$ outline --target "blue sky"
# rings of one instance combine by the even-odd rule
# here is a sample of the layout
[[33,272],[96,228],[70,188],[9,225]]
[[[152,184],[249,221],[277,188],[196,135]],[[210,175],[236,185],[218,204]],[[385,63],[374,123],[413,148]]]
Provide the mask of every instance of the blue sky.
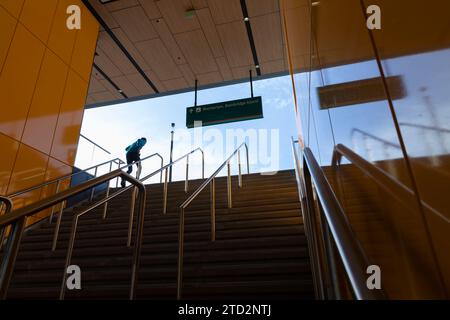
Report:
[[[140,137],[147,137],[149,142],[140,153],[142,157],[157,152],[163,155],[166,164],[169,158],[170,142],[170,123],[175,122],[174,160],[197,146],[205,149],[205,173],[208,177],[246,137],[227,138],[227,134],[238,133],[251,136],[256,135],[256,140],[249,141],[251,172],[264,172],[285,169],[289,169],[293,167],[290,143],[290,137],[296,135],[297,130],[295,125],[294,110],[290,76],[254,81],[254,96],[262,96],[264,119],[259,119],[205,127],[202,132],[194,137],[194,129],[187,129],[185,125],[186,119],[186,108],[194,105],[194,93],[192,92],[85,110],[81,133],[112,152],[112,157],[97,149],[93,155],[93,146],[81,138],[76,163],[76,167],[85,168],[113,157],[125,159],[124,148]],[[198,105],[250,97],[250,83],[242,83],[233,85],[198,91]],[[198,154],[190,160],[192,178],[201,176],[201,158]],[[158,168],[160,161],[156,158],[145,163],[144,173],[152,172]],[[175,167],[173,174],[175,180],[183,179],[185,172],[184,162]],[[246,159],[242,154],[242,163]]]

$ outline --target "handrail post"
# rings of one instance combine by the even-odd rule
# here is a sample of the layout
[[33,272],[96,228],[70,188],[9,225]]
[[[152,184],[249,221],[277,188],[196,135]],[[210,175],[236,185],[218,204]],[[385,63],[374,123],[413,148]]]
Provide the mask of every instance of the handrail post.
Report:
[[[116,179],[116,190],[118,188],[119,182],[119,175]],[[118,169],[122,168],[121,167],[121,162],[119,159],[118,164]]]
[[[105,202],[103,210],[103,220],[106,219],[108,204],[108,202]],[[105,198],[108,198],[110,193],[110,186],[111,182],[109,180],[108,182],[106,191],[106,195]],[[111,161],[109,172],[113,171],[112,170],[112,163]]]
[[205,162],[204,151],[200,149],[202,156],[202,179],[206,178],[205,177]]
[[137,187],[133,187],[131,199],[130,210],[129,219],[128,238],[127,243],[127,247],[129,247],[131,246],[131,242],[133,225],[134,216],[135,206],[136,199]]
[[[90,202],[92,202],[94,197],[95,187],[93,187],[91,193],[90,198]],[[98,167],[99,166],[95,167],[94,176],[95,177],[97,177]]]
[[75,215],[73,219],[72,227],[70,236],[68,249],[66,257],[65,266],[63,272],[63,277],[60,290],[59,300],[64,300],[66,285],[67,273],[67,269],[71,263],[71,258],[73,254],[73,250],[74,246],[76,231],[78,224],[78,215]]
[[239,188],[242,188],[242,180],[241,167],[241,163],[240,150],[238,150],[238,184]]
[[227,177],[227,186],[228,204],[228,208],[232,208],[232,198],[231,181],[231,167],[230,160],[228,160],[227,165],[228,176]]
[[56,226],[55,228],[53,240],[52,247],[52,251],[55,251],[59,234],[60,227],[63,214],[63,212],[66,201],[62,201],[60,207],[59,213]]
[[246,153],[247,167],[247,174],[250,174],[249,159],[249,152],[247,144],[245,143],[244,145],[246,149]]
[[168,168],[166,168],[165,171],[165,177],[163,191],[163,214],[166,214],[167,208],[167,202],[168,184]]
[[185,193],[188,193],[188,187],[189,171],[189,154],[186,158],[186,169],[185,186]]
[[[0,208],[0,214],[2,213],[3,207],[4,205],[5,207],[5,214],[9,213],[12,209],[13,207],[13,203],[10,198],[0,196],[1,205]],[[5,239],[7,231],[7,227],[6,226],[3,228],[1,228],[0,233],[0,250],[2,249]]]
[[14,269],[15,263],[19,249],[20,243],[25,226],[26,221],[26,217],[22,217],[19,221],[15,222],[11,230],[11,234],[8,239],[3,257],[0,268],[0,299],[6,300],[7,293]]
[[216,208],[215,201],[215,179],[214,177],[211,181],[210,190],[211,214],[211,241],[215,241],[216,235]]
[[181,207],[180,209],[179,230],[179,240],[178,257],[177,278],[177,300],[181,300],[183,281],[183,269],[184,247],[184,224],[185,208]]
[[[51,212],[49,220],[50,225],[51,224],[53,219],[55,206],[52,206]],[[56,195],[59,191],[60,185],[61,184],[61,180],[58,180],[55,192]]]
[[162,157],[161,156],[161,161],[160,176],[160,183],[162,183],[163,171],[162,169],[164,165],[164,161]]

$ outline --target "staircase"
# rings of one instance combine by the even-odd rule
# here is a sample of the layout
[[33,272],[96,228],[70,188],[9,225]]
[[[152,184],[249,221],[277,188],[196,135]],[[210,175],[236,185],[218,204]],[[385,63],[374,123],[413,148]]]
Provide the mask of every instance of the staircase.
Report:
[[[270,176],[255,174],[243,175],[243,189],[237,188],[237,177],[232,178],[233,209],[227,209],[226,178],[216,178],[216,242],[211,242],[210,194],[208,190],[203,191],[186,210],[183,299],[314,299],[314,294],[306,240],[303,227],[294,171],[288,170]],[[79,266],[82,272],[81,290],[66,291],[65,299],[128,299],[130,287],[132,256],[133,249],[126,246],[131,192],[127,192],[109,202],[107,220],[102,220],[102,207],[94,210],[81,218],[77,232],[72,263]],[[169,183],[167,215],[162,214],[163,185],[159,184],[148,185],[144,237],[136,297],[140,299],[176,299],[178,240],[178,207],[187,196],[184,192],[184,182]],[[56,251],[50,251],[55,223],[45,222],[27,232],[23,238],[8,295],[9,299],[58,299],[73,214],[83,207],[65,213],[61,225],[59,240]],[[189,188],[192,193],[204,180],[189,181]]]

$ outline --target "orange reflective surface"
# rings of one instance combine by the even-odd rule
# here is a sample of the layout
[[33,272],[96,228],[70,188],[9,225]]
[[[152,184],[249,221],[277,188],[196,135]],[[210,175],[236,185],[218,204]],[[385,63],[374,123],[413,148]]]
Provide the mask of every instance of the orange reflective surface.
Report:
[[[0,194],[7,195],[71,172],[75,156],[84,108],[88,84],[98,32],[98,25],[95,19],[83,5],[81,1],[51,0],[47,1],[29,0],[21,1],[0,0],[0,93],[1,97],[0,140],[2,155],[0,162]],[[78,30],[70,30],[66,27],[67,7],[74,4],[79,5],[82,9],[82,28]],[[14,199],[15,208],[22,206],[51,194],[55,186],[45,188],[30,192]],[[27,221],[31,223],[48,214],[48,210]]]
[[[320,163],[324,166],[349,220],[371,263],[379,265],[382,271],[382,285],[389,298],[447,298],[450,287],[450,261],[448,254],[450,248],[449,201],[447,195],[450,188],[449,161],[450,87],[450,33],[447,15],[450,9],[450,2],[441,0],[428,6],[422,1],[366,1],[366,5],[379,4],[382,14],[382,29],[373,31],[373,43],[366,25],[365,7],[357,0],[323,0],[312,6],[304,1],[283,1],[288,54],[291,61],[302,135],[306,146],[310,147]],[[412,195],[400,199],[396,190],[386,190],[345,159],[339,171],[329,168],[335,144],[343,144],[387,174]],[[346,100],[347,104],[325,108],[318,91],[327,87],[336,101]],[[404,95],[394,95],[400,90],[388,81],[388,92],[384,91],[381,71],[388,77],[399,76]],[[359,85],[359,80],[373,79],[382,90],[382,95]],[[332,85],[347,84],[347,91],[331,91]],[[382,71],[377,63],[377,52],[381,56]],[[311,30],[307,35],[304,30]]]

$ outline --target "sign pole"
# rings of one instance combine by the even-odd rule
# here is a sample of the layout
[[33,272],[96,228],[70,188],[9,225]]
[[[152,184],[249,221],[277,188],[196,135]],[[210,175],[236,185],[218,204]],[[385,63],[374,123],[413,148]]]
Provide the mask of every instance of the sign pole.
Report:
[[254,97],[253,88],[253,84],[252,79],[253,81],[252,76],[252,71],[251,69],[249,70],[250,78],[251,94],[252,99]]
[[195,79],[195,99],[194,106],[197,106],[197,97],[198,85],[198,81],[199,80]]

